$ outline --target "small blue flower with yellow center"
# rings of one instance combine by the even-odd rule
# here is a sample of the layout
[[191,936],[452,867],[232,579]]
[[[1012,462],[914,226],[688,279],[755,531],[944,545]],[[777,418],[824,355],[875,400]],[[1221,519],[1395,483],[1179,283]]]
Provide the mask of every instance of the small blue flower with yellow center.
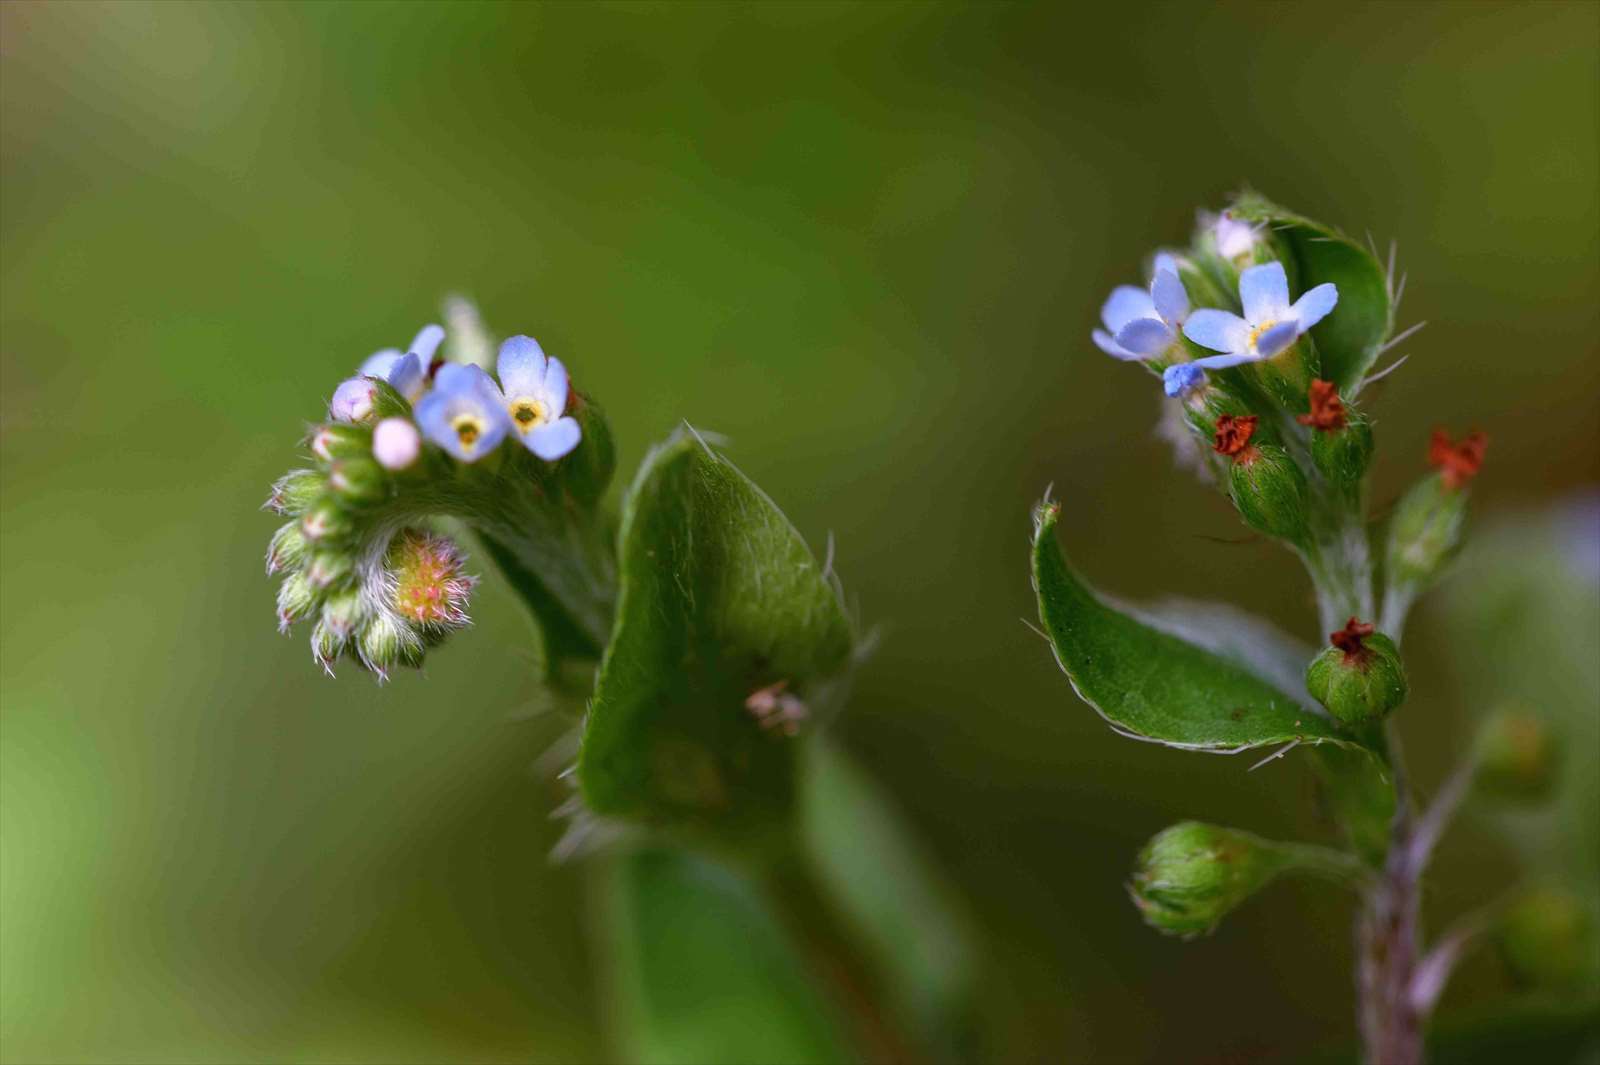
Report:
[[500,390],[486,372],[476,366],[446,363],[437,371],[433,389],[421,398],[415,409],[416,421],[424,436],[462,462],[474,462],[493,451],[511,428]]
[[1313,287],[1291,305],[1286,274],[1282,263],[1272,262],[1250,267],[1240,274],[1239,289],[1244,318],[1223,310],[1207,308],[1193,312],[1183,327],[1184,335],[1195,343],[1223,354],[1196,359],[1190,365],[1206,369],[1218,369],[1269,359],[1290,347],[1298,338],[1332,311],[1338,300],[1337,286],[1330,281]]
[[566,369],[558,359],[546,356],[539,344],[531,337],[519,335],[507,339],[498,350],[497,367],[511,428],[527,448],[541,459],[552,462],[571,452],[581,440],[581,428],[575,419],[564,414],[569,394],[569,379]]
[[1117,286],[1102,308],[1102,321],[1106,328],[1092,331],[1091,337],[1095,344],[1113,357],[1127,361],[1138,361],[1155,357],[1169,350],[1176,341],[1190,309],[1187,293],[1178,275],[1176,259],[1164,253],[1156,257],[1151,285],[1148,292],[1129,285]]

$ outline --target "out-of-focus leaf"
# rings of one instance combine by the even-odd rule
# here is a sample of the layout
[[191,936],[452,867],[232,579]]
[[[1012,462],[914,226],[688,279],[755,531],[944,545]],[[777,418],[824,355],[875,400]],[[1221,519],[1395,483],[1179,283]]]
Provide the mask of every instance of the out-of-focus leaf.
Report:
[[832,744],[817,741],[809,752],[802,803],[803,842],[825,888],[869,951],[898,1012],[938,1060],[971,1058],[978,959],[971,931],[932,864],[918,848],[891,804],[875,783]]
[[619,536],[621,589],[614,629],[585,727],[578,771],[583,797],[594,812],[748,843],[787,822],[793,810],[797,738],[786,733],[780,721],[762,721],[745,704],[752,694],[777,683],[811,715],[828,703],[851,656],[853,633],[834,588],[792,524],[754,484],[687,429],[652,451],[643,464],[626,502]]
[[1178,748],[1207,751],[1235,751],[1296,741],[1312,745],[1331,743],[1362,750],[1361,744],[1330,721],[1236,662],[1145,623],[1103,602],[1067,565],[1054,535],[1060,504],[1046,502],[1036,510],[1033,552],[1033,580],[1043,627],[1058,660],[1079,696],[1096,709],[1121,734]]
[[782,928],[774,921],[751,886],[724,867],[682,851],[649,848],[620,856],[612,872],[610,926],[616,1034],[626,1060],[661,1065],[766,1062],[827,1063],[853,1060],[838,1021]]
[[1268,224],[1294,258],[1291,272],[1299,279],[1296,294],[1328,281],[1337,285],[1339,298],[1335,309],[1311,331],[1320,356],[1322,377],[1336,382],[1347,397],[1356,395],[1364,374],[1371,368],[1392,328],[1394,312],[1385,269],[1368,249],[1332,228],[1289,211],[1253,193],[1245,193],[1231,206],[1231,212],[1246,221]]

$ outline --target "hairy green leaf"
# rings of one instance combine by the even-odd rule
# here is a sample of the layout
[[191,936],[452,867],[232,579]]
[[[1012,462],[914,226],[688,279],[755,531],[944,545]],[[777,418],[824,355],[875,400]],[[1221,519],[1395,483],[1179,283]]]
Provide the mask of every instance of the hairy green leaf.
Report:
[[1296,741],[1312,745],[1331,743],[1357,748],[1361,745],[1335,724],[1237,662],[1139,620],[1103,601],[1068,567],[1054,535],[1060,504],[1045,502],[1036,510],[1032,573],[1041,622],[1059,662],[1080,697],[1096,709],[1120,734],[1183,749],[1229,752]]
[[642,466],[624,508],[620,540],[620,592],[616,622],[587,719],[578,769],[583,797],[595,812],[728,839],[765,835],[788,822],[794,806],[796,736],[786,731],[782,715],[766,719],[747,704],[754,693],[769,688],[802,732],[832,695],[851,657],[853,634],[834,586],[793,527],[761,490],[687,429],[652,451]]
[[1229,210],[1245,221],[1268,224],[1293,256],[1290,272],[1299,279],[1296,294],[1327,281],[1338,285],[1338,306],[1311,332],[1320,356],[1322,377],[1336,382],[1347,399],[1358,392],[1362,379],[1378,357],[1393,327],[1394,307],[1385,268],[1369,250],[1334,229],[1283,208],[1254,193],[1243,193]]

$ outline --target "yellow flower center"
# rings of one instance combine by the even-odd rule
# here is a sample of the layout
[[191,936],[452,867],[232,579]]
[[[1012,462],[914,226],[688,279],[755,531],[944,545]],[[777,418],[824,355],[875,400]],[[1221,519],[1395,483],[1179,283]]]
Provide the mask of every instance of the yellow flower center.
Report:
[[451,425],[463,447],[469,450],[473,448],[482,434],[485,427],[483,420],[474,415],[468,414],[462,414],[457,416],[452,420]]
[[537,400],[529,398],[519,398],[511,403],[510,412],[519,430],[525,432],[537,427],[548,420],[548,413],[544,404]]
[[1276,320],[1268,320],[1252,328],[1248,336],[1249,347],[1255,351],[1260,336],[1277,324]]

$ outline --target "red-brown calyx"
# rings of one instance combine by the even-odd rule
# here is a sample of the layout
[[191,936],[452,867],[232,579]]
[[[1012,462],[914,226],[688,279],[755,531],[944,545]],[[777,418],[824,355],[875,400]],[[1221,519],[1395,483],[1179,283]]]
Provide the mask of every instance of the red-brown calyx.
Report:
[[1258,453],[1250,443],[1257,426],[1258,417],[1253,415],[1239,416],[1224,414],[1217,418],[1213,447],[1215,452],[1238,461],[1250,462]]
[[1333,647],[1343,652],[1345,665],[1355,665],[1365,662],[1371,653],[1364,643],[1364,638],[1371,635],[1375,630],[1372,624],[1360,622],[1356,617],[1350,617],[1343,629],[1330,633],[1330,642]]
[[1445,487],[1452,489],[1460,489],[1478,473],[1484,460],[1487,444],[1487,436],[1476,429],[1457,441],[1453,441],[1444,429],[1435,427],[1431,438],[1428,457],[1429,464],[1440,468]]
[[1338,394],[1337,384],[1330,381],[1317,379],[1312,381],[1308,394],[1310,413],[1296,416],[1298,422],[1318,430],[1331,432],[1343,429],[1348,423],[1348,413]]

